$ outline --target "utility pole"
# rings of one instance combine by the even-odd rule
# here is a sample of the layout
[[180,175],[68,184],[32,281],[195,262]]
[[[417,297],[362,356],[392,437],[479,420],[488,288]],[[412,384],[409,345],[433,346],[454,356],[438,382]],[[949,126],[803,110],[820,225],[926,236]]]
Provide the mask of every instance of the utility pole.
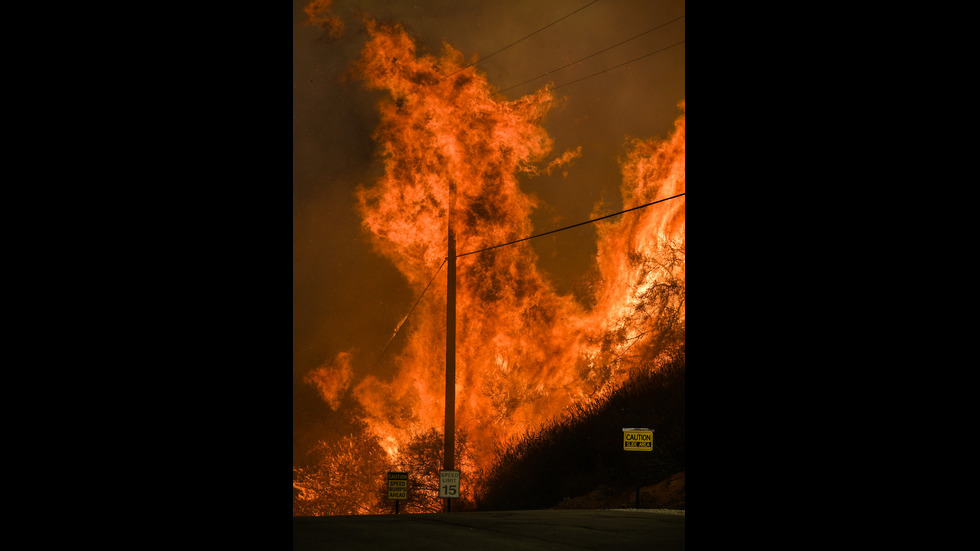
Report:
[[[456,310],[455,306],[456,284],[456,261],[455,238],[453,223],[453,209],[455,202],[455,183],[450,181],[450,198],[448,208],[447,297],[447,313],[445,389],[444,462],[443,469],[448,470],[454,470],[455,418],[455,332]],[[452,499],[446,498],[446,512],[450,512]]]

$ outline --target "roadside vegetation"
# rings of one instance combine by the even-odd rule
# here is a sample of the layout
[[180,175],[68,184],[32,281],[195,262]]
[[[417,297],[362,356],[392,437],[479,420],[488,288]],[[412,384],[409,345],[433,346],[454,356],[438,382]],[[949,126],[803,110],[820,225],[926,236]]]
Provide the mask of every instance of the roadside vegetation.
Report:
[[[475,510],[541,509],[554,507],[571,498],[597,492],[606,495],[620,494],[639,485],[644,487],[664,481],[685,470],[685,350],[682,344],[676,352],[657,364],[652,361],[638,366],[628,381],[609,395],[575,407],[550,425],[500,449],[497,462],[484,475],[484,492],[476,498]],[[654,430],[654,448],[652,452],[628,452],[623,449],[623,428],[648,428]],[[658,506],[647,503],[640,506]]]
[[[494,451],[495,462],[486,470],[474,472],[468,435],[457,428],[455,458],[465,480],[479,480],[479,484],[462,485],[473,490],[452,501],[453,511],[535,509],[617,505],[629,489],[641,488],[640,506],[656,508],[665,507],[656,496],[670,495],[670,504],[683,503],[685,460],[685,296],[683,243],[662,242],[659,257],[630,252],[628,259],[636,292],[634,308],[598,337],[599,354],[581,365],[580,375],[593,383],[593,396],[572,406],[551,423],[511,441],[499,444]],[[368,431],[353,397],[347,396],[336,410],[345,412],[340,420],[333,408],[324,414],[332,417],[335,434],[312,445],[306,453],[294,453],[293,480],[293,516],[384,514],[394,511],[394,503],[387,499],[385,476],[390,471],[408,472],[408,499],[399,504],[401,513],[439,512],[445,504],[438,497],[438,471],[442,463],[443,435],[437,428],[421,432],[398,451],[398,458],[393,463],[378,437]],[[508,381],[492,379],[487,391],[502,396],[489,414],[505,417],[515,409],[510,402],[527,403],[537,398],[533,393],[509,392]],[[653,452],[624,451],[623,428],[642,428],[654,430]],[[647,493],[649,503],[643,503],[643,489],[663,483]]]

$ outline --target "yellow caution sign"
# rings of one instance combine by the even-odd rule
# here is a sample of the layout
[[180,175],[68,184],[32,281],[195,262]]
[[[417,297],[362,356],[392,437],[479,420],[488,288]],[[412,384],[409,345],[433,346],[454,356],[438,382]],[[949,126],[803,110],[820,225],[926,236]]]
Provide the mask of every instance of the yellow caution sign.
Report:
[[646,428],[623,428],[623,449],[627,451],[653,451],[653,430]]
[[404,472],[387,472],[387,498],[393,500],[407,500],[407,490],[408,474]]

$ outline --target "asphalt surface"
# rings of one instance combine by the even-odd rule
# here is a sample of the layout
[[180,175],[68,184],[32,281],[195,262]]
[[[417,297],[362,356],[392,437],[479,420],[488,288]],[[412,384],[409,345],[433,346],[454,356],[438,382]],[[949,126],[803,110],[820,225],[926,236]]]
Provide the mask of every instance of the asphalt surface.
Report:
[[466,551],[538,550],[629,550],[638,549],[662,551],[684,550],[685,546],[685,515],[641,510],[539,510],[527,511],[475,512],[312,517],[293,517],[293,551],[370,550],[443,550]]

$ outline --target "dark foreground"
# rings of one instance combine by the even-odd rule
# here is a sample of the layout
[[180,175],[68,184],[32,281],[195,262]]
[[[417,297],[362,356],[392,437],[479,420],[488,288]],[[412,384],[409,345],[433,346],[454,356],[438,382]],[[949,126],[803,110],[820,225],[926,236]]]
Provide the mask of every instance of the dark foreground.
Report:
[[293,551],[364,550],[442,550],[465,551],[537,550],[627,550],[640,549],[662,551],[684,550],[685,546],[685,515],[638,510],[633,511],[593,510],[540,510],[528,511],[473,512],[319,517],[293,517]]

